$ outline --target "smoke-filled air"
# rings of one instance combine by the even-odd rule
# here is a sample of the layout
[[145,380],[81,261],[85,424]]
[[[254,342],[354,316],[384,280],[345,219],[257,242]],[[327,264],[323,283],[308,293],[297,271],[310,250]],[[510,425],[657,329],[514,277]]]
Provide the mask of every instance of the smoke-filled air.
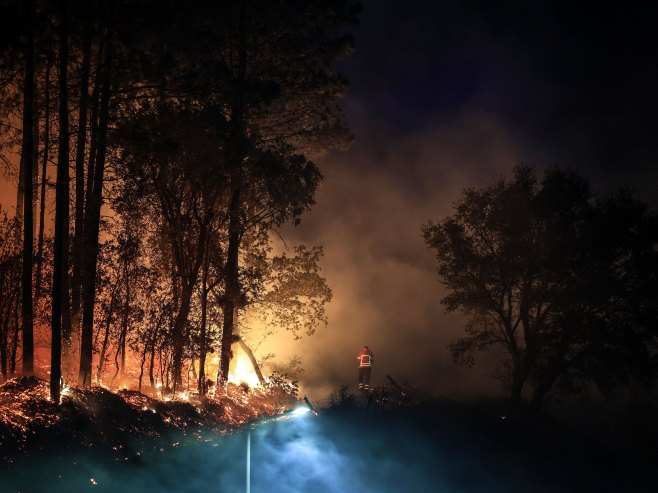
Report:
[[403,492],[486,493],[656,491],[658,334],[657,92],[655,7],[547,0],[527,4],[445,0],[282,0],[152,1],[7,0],[0,2],[0,493],[77,492]]

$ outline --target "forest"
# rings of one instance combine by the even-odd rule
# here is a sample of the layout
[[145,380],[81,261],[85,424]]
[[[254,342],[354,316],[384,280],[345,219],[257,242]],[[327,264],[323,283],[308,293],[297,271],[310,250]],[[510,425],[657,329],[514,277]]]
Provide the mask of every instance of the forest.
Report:
[[255,0],[182,3],[173,1],[6,0],[0,25],[0,154],[3,175],[16,184],[16,203],[3,203],[0,224],[0,370],[3,381],[18,375],[49,378],[51,400],[58,402],[68,386],[106,385],[175,395],[189,390],[203,394],[225,390],[238,348],[263,383],[262,367],[273,355],[254,356],[252,349],[276,331],[289,331],[294,338],[309,335],[327,322],[325,307],[333,295],[320,271],[321,245],[287,245],[278,228],[298,223],[311,206],[323,177],[316,160],[329,151],[346,147],[352,139],[338,103],[348,83],[334,68],[334,63],[351,53],[358,7],[340,0],[273,2]]

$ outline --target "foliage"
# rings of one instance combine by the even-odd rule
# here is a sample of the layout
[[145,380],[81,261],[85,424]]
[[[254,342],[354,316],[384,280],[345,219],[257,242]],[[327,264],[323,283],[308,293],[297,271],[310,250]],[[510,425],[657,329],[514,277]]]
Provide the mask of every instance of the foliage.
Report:
[[606,385],[636,377],[647,377],[654,369],[657,312],[652,301],[658,293],[657,262],[658,223],[655,213],[635,198],[629,190],[622,189],[605,198],[597,198],[585,178],[573,172],[559,168],[550,169],[539,184],[529,167],[518,166],[511,180],[502,179],[487,188],[465,190],[452,215],[437,223],[429,223],[422,228],[425,242],[437,252],[438,274],[449,291],[442,301],[449,311],[459,310],[468,316],[465,336],[452,343],[450,348],[457,362],[472,364],[475,351],[501,345],[507,353],[500,376],[509,383],[512,399],[519,400],[524,385],[529,379],[533,385],[532,408],[538,409],[544,396],[559,379],[564,388],[569,381],[590,380]]
[[355,407],[356,403],[356,397],[353,393],[349,391],[349,387],[346,385],[342,385],[339,389],[331,393],[328,399],[327,404],[327,408],[335,410],[347,410]]
[[260,289],[252,292],[246,300],[244,308],[265,327],[272,333],[278,329],[288,330],[296,339],[302,338],[300,334],[313,335],[317,328],[327,325],[326,306],[331,300],[333,294],[320,273],[319,262],[323,254],[321,247],[314,247],[310,249],[303,245],[298,245],[293,249],[294,255],[280,254],[265,259],[258,274],[260,281]]
[[297,398],[299,389],[299,382],[295,379],[290,378],[287,374],[274,371],[268,378],[266,388],[274,392],[282,392],[294,398]]

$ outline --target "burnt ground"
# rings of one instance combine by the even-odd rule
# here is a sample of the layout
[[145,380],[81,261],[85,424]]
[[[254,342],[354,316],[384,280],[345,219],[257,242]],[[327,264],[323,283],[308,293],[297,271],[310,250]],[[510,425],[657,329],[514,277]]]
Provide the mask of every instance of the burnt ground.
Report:
[[[161,402],[130,391],[114,394],[101,388],[71,393],[60,408],[60,417],[51,423],[50,402],[38,397],[26,407],[36,412],[24,436],[7,439],[7,424],[0,430],[2,462],[0,466],[0,493],[103,491],[128,493],[203,492],[246,492],[247,450],[249,446],[250,489],[254,492],[302,492],[325,493],[382,492],[508,493],[657,491],[658,479],[653,470],[654,458],[637,449],[613,446],[548,419],[532,420],[500,416],[495,406],[479,403],[461,403],[434,400],[404,406],[366,407],[353,402],[287,419],[266,419],[275,409],[257,403],[240,408],[235,402],[209,403]],[[22,399],[41,390],[38,380],[31,392],[18,392]],[[0,400],[7,390],[4,386],[0,388]]]

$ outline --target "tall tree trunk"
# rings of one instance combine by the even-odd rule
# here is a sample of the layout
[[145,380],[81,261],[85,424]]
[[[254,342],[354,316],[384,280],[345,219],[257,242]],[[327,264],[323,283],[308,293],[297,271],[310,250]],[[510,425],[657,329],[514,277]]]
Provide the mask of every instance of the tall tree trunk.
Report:
[[114,313],[116,294],[118,287],[114,286],[111,291],[110,300],[107,313],[105,319],[105,330],[99,358],[96,381],[100,383],[102,379],[102,375],[105,363],[105,360],[109,343],[109,335]]
[[512,379],[510,387],[510,403],[512,412],[516,412],[520,407],[523,388],[525,381],[524,377],[521,370],[517,368],[513,370]]
[[529,406],[529,413],[532,415],[537,415],[540,411],[545,398],[548,393],[560,376],[568,366],[562,357],[555,357],[540,376],[538,382],[533,391]]
[[244,95],[242,91],[245,85],[246,72],[247,68],[246,35],[244,27],[244,5],[240,3],[240,8],[238,24],[238,50],[237,71],[233,80],[236,90],[231,106],[229,146],[233,170],[231,176],[231,198],[229,206],[229,232],[226,266],[226,299],[223,316],[222,341],[218,387],[225,389],[228,379],[230,363],[233,355],[234,336],[237,314],[237,305],[240,293],[239,278],[239,253],[241,238],[241,219],[242,199],[241,195],[243,163],[246,152],[244,111]]
[[225,388],[228,381],[230,361],[233,355],[234,329],[237,307],[237,301],[239,297],[239,268],[238,264],[240,237],[240,187],[235,185],[229,207],[229,239],[225,271],[226,279],[226,296],[223,313],[222,339],[219,378],[217,384],[219,388]]
[[[90,129],[88,161],[86,172],[85,199],[84,198],[85,208],[83,215],[83,223],[82,230],[83,236],[82,245],[83,251],[86,244],[86,234],[84,230],[86,222],[87,209],[92,200],[96,159],[98,148],[99,120],[99,115],[101,103],[101,92],[103,76],[103,55],[104,51],[103,46],[103,42],[100,42],[97,51],[96,70],[95,74],[93,91],[89,100],[90,106],[90,113],[89,117],[90,123]],[[84,277],[84,262],[81,271]]]
[[[32,212],[32,229],[33,235],[37,228],[37,203],[39,184],[39,140],[40,137],[39,128],[40,113],[39,108],[39,97],[38,74],[34,73],[33,100],[33,131],[32,154],[32,170],[31,174],[32,180],[30,184],[32,191],[31,195],[32,201],[30,205]],[[39,70],[35,65],[34,71]]]
[[14,318],[13,325],[13,332],[11,352],[10,365],[10,373],[12,377],[16,374],[17,356],[18,344],[20,328],[19,319],[19,304],[16,300],[12,309]]
[[41,177],[40,199],[39,222],[37,256],[36,288],[35,299],[35,304],[38,303],[42,293],[43,259],[44,242],[45,220],[45,209],[47,193],[47,171],[50,147],[50,74],[52,66],[52,57],[49,51],[45,74],[44,97],[45,95],[44,110],[44,126],[43,151]]
[[34,28],[33,24],[34,8],[34,1],[27,1],[28,17],[25,67],[23,89],[23,125],[22,134],[21,167],[23,171],[24,198],[23,203],[23,254],[22,277],[22,302],[21,306],[23,343],[22,368],[23,374],[29,376],[33,375],[34,369],[33,315],[32,280],[33,254],[33,220],[32,213],[33,191],[32,187],[33,157],[33,142],[34,81]]
[[9,322],[8,324],[9,313],[3,313],[0,309],[0,314],[2,318],[0,321],[0,371],[2,378],[2,382],[7,380],[8,347],[9,341],[8,337],[9,331]]
[[140,372],[138,380],[138,392],[142,393],[141,392],[144,373],[144,367],[146,359],[146,355],[148,350],[148,344],[145,344],[141,355],[140,364]]
[[80,386],[89,386],[91,382],[91,373],[93,346],[93,324],[96,288],[96,277],[99,243],[100,219],[107,140],[107,133],[109,114],[109,106],[111,93],[112,41],[113,26],[112,20],[113,10],[111,1],[108,10],[108,23],[103,58],[102,81],[98,131],[98,140],[93,181],[93,189],[88,201],[85,216],[84,234],[85,238],[85,264],[82,281],[83,313],[80,362],[78,382]]
[[[19,172],[17,188],[16,203],[16,210],[15,221],[17,233],[20,233],[21,227],[23,223],[23,214],[25,189],[24,184],[25,181],[23,164],[22,161],[19,165]],[[16,234],[15,245],[17,249],[21,249],[20,235]]]
[[173,351],[172,360],[172,367],[174,387],[174,393],[177,389],[182,383],[182,371],[184,340],[184,331],[189,315],[191,304],[191,299],[193,291],[193,284],[184,282],[181,292],[178,312],[175,319],[172,334]]
[[207,348],[206,337],[207,315],[207,311],[208,289],[207,285],[209,265],[209,257],[208,246],[205,250],[202,277],[201,319],[200,338],[199,370],[198,379],[198,388],[199,394],[203,396],[206,395],[207,390],[205,368]]
[[59,146],[56,187],[55,238],[54,243],[54,263],[52,297],[52,331],[51,354],[50,393],[52,401],[59,403],[60,399],[62,336],[66,307],[68,303],[67,289],[68,283],[68,261],[69,181],[69,132],[68,109],[68,82],[67,78],[68,70],[68,11],[67,0],[60,0],[59,59]]
[[129,316],[131,295],[130,284],[129,267],[126,263],[125,270],[125,294],[121,333],[119,341],[120,363],[117,367],[117,373],[123,377],[125,373],[126,355],[126,349],[127,335],[129,323]]
[[149,370],[149,380],[151,388],[155,388],[155,382],[154,371],[155,361],[156,347],[155,343],[156,337],[154,334],[153,344],[152,342],[150,353]]
[[86,2],[82,46],[82,61],[80,77],[80,86],[78,120],[75,167],[75,215],[73,249],[73,271],[71,289],[71,318],[72,330],[77,332],[80,328],[81,314],[81,286],[84,233],[85,178],[84,166],[87,137],[87,120],[89,100],[89,80],[91,61],[91,19],[90,8],[91,2]]

